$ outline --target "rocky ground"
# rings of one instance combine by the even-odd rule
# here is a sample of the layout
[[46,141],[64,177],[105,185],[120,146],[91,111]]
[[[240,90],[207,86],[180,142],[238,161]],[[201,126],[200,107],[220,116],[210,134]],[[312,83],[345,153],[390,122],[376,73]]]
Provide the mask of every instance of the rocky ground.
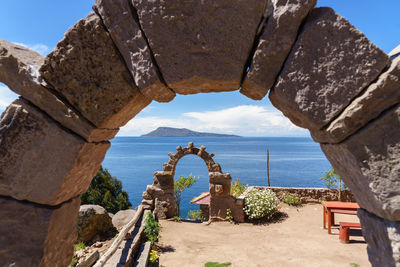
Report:
[[[282,204],[279,216],[271,223],[254,225],[250,223],[234,224],[227,222],[220,222],[211,224],[167,221],[161,221],[161,232],[159,242],[162,252],[160,258],[160,266],[203,266],[208,261],[221,262],[231,262],[233,266],[243,267],[248,266],[294,266],[370,266],[366,250],[366,244],[359,230],[352,230],[349,244],[339,243],[337,226],[332,231],[332,235],[327,235],[327,230],[322,228],[322,206],[318,204],[309,204],[297,208]],[[340,221],[359,221],[356,216],[338,214],[336,218],[336,224]]]

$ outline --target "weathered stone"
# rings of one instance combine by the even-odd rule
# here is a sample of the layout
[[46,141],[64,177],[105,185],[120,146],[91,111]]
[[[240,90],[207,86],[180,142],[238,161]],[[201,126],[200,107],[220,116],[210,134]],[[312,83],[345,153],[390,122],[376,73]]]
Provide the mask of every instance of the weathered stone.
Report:
[[335,120],[330,123],[326,129],[321,130],[311,131],[311,135],[316,142],[325,143],[338,143],[357,131],[368,123],[368,122],[377,117],[384,111],[400,102],[400,57],[396,57],[391,63],[389,69],[379,76],[376,82],[372,84],[348,106],[345,109]]
[[232,196],[215,196],[211,195],[210,202],[210,207],[209,211],[210,211],[209,217],[211,221],[225,220],[227,213],[227,208],[231,210],[234,221],[239,222],[244,222],[244,217],[245,219],[243,208],[243,200],[237,199]]
[[154,208],[154,216],[158,219],[165,219],[170,218],[176,215],[177,214],[177,210],[175,205],[174,204],[173,199],[165,200],[160,200],[157,198],[155,199]]
[[294,124],[311,130],[320,129],[336,117],[351,101],[357,95],[379,75],[384,68],[388,65],[389,59],[387,55],[368,40],[360,31],[355,28],[345,19],[329,8],[318,8],[312,10],[308,16],[306,21],[274,87],[271,91],[269,97],[273,105],[282,111]]
[[152,60],[151,52],[141,30],[132,13],[129,1],[123,0],[96,0],[97,9],[114,42],[120,51],[137,86],[144,95],[149,98],[161,102],[169,102],[175,97],[175,93],[164,84],[160,79],[157,69]]
[[391,59],[393,59],[399,56],[400,54],[400,45],[398,46],[394,49],[387,55],[389,55]]
[[87,243],[91,241],[96,237],[103,239],[113,236],[117,232],[113,225],[111,218],[103,207],[96,205],[83,205],[79,207],[78,228],[78,240]]
[[173,174],[170,172],[158,171],[154,173],[155,177],[154,178],[154,184],[158,185],[163,188],[173,188]]
[[134,7],[137,11],[140,23],[162,74],[169,87],[179,94],[191,94],[203,92],[212,92],[237,90],[240,86],[241,79],[253,44],[258,26],[262,18],[267,1],[263,0],[249,0],[197,1],[193,0],[187,1],[172,0],[168,1],[160,0],[151,1],[143,0],[131,0]]
[[119,129],[98,129],[84,118],[81,117],[74,109],[63,102],[46,87],[50,87],[41,78],[38,70],[45,60],[40,54],[21,46],[2,40],[0,40],[0,81],[7,85],[14,92],[21,95],[46,113],[65,127],[71,130],[84,138],[90,142],[96,142],[105,141],[113,138],[117,133]]
[[152,101],[143,96],[135,85],[131,76],[100,19],[96,14],[92,13],[86,18],[81,20],[66,33],[64,39],[58,43],[57,47],[46,59],[40,70],[45,80],[67,99],[86,118],[99,128],[115,129],[124,125]]
[[228,184],[230,185],[232,179],[229,173],[210,172],[209,172],[209,179],[210,183]]
[[389,221],[378,217],[370,213],[363,209],[358,209],[358,216],[361,222],[363,235],[368,244],[367,248],[369,260],[373,267],[379,267],[383,266],[388,267],[400,267],[400,222]]
[[283,202],[283,197],[287,194],[294,194],[298,196],[303,203],[320,203],[323,201],[335,201],[352,202],[356,201],[351,191],[349,190],[342,190],[340,193],[340,200],[339,197],[338,190],[334,189],[322,188],[308,188],[286,187],[274,187],[254,186],[250,186],[247,190],[254,189],[262,191],[269,190],[275,193],[279,200]]
[[109,142],[97,143],[88,143],[79,137],[66,131],[45,114],[22,99],[14,101],[5,111],[0,118],[0,194],[12,197],[21,200],[27,200],[38,203],[52,205],[56,205],[83,193],[87,190],[102,161],[109,146]]
[[360,206],[368,211],[388,220],[395,221],[400,221],[400,182],[399,178],[400,172],[400,105],[397,106],[386,112],[367,126],[340,144],[322,144],[321,147],[327,157],[335,169],[342,177],[344,182],[351,190]]
[[273,0],[268,2],[268,20],[264,26],[264,30],[261,34],[258,45],[253,57],[250,69],[242,85],[240,92],[245,95],[253,99],[260,100],[266,95],[268,91],[273,85],[296,39],[300,26],[302,22],[310,11],[316,4],[316,0]]
[[34,266],[69,266],[73,253],[73,244],[77,237],[76,229],[78,212],[80,203],[80,199],[76,198],[59,206],[55,207],[42,206],[27,202],[18,201],[10,198],[0,197],[0,260],[1,266],[13,266],[17,267]]
[[119,231],[130,221],[131,221],[134,216],[136,212],[136,211],[132,209],[127,209],[129,210],[121,210],[116,213],[112,218],[112,223],[115,228]]

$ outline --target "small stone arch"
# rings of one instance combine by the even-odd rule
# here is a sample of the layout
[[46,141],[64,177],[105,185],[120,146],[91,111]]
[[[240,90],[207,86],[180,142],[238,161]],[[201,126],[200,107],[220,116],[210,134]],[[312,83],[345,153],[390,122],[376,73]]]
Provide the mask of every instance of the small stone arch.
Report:
[[163,170],[154,172],[153,184],[148,186],[143,194],[142,205],[148,209],[154,209],[154,213],[158,219],[162,219],[171,218],[177,214],[174,198],[174,179],[176,167],[180,159],[188,155],[195,155],[203,159],[207,166],[209,177],[210,207],[209,206],[210,221],[223,220],[226,216],[227,209],[231,210],[235,221],[240,222],[244,222],[243,204],[243,200],[234,197],[230,195],[231,183],[232,179],[229,173],[223,173],[220,165],[213,160],[214,154],[206,152],[206,146],[195,147],[193,142],[189,142],[187,147],[182,148],[180,145],[176,147],[177,152],[175,154],[171,152],[168,154],[170,158],[168,162],[163,164]]

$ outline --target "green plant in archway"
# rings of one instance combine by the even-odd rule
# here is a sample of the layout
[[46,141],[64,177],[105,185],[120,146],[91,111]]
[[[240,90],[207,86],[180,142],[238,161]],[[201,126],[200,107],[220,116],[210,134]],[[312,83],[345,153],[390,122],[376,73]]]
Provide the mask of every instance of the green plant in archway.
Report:
[[181,176],[176,180],[174,182],[174,195],[175,201],[177,208],[177,216],[180,217],[180,210],[181,196],[184,190],[185,190],[193,185],[197,180],[197,178],[191,175],[187,177]]
[[341,200],[341,194],[342,190],[347,190],[348,188],[343,182],[343,181],[339,174],[338,175],[333,167],[332,169],[325,174],[324,177],[320,178],[320,179],[325,181],[325,184],[328,189],[337,189],[338,193],[338,198],[340,202]]
[[108,212],[115,213],[121,210],[127,209],[131,208],[131,204],[129,200],[128,193],[122,189],[122,182],[115,177],[111,176],[111,175],[107,169],[105,169],[101,166],[95,177],[93,179],[87,191],[81,197],[81,204],[90,204],[99,205],[106,209]]

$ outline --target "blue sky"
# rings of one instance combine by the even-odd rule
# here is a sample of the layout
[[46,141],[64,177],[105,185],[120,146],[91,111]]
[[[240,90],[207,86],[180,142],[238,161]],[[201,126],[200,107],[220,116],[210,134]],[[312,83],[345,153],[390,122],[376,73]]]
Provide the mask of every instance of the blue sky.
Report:
[[[278,111],[271,104],[266,97],[263,101],[253,101],[237,92],[221,93],[199,94],[188,96],[177,96],[172,102],[164,104],[154,102],[144,110],[126,126],[121,129],[120,135],[139,135],[160,126],[185,127],[200,131],[209,131],[223,133],[232,133],[247,136],[308,136],[308,132],[293,125]],[[85,17],[89,13],[94,2],[93,0],[73,0],[65,1],[43,0],[30,1],[26,0],[2,0],[0,12],[0,39],[22,44],[45,55],[55,48],[58,41],[62,39],[65,32],[80,19]],[[320,0],[317,6],[329,6],[346,18],[358,28],[373,42],[387,53],[400,44],[400,19],[398,13],[400,6],[400,0],[386,0],[382,1],[370,0]],[[17,97],[10,90],[0,83],[0,112]]]

